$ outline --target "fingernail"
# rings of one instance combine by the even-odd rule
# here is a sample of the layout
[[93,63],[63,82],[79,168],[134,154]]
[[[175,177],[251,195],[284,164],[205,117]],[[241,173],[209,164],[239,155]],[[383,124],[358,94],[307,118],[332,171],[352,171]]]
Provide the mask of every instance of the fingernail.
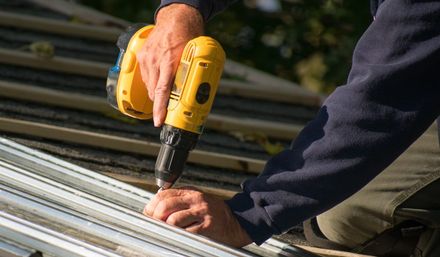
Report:
[[154,126],[156,127],[159,127],[160,125],[159,119],[155,117],[153,118],[154,122]]

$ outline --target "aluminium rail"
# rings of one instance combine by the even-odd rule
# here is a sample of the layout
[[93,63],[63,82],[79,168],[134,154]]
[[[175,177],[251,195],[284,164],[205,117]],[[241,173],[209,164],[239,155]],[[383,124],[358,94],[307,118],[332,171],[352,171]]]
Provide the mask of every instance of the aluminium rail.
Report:
[[[0,199],[8,205],[23,209],[35,215],[63,224],[71,224],[72,215],[68,215],[68,211],[83,219],[87,217],[95,222],[81,225],[78,223],[69,227],[87,229],[87,233],[94,235],[98,233],[97,229],[91,230],[92,225],[111,226],[120,233],[107,233],[100,231],[97,237],[111,239],[111,235],[115,235],[119,238],[133,234],[144,242],[137,247],[132,249],[148,256],[155,252],[166,251],[162,256],[250,256],[249,254],[218,244],[205,238],[198,237],[183,230],[178,229],[144,216],[138,212],[76,189],[21,168],[17,167],[6,162],[0,160],[0,183],[2,190]],[[43,201],[56,205],[45,209],[43,205],[35,205],[22,199],[15,201],[11,201],[12,196],[8,193],[7,188],[12,188],[20,192],[34,196]],[[61,206],[65,208],[65,215],[59,212],[54,213],[54,206]]]
[[16,243],[13,243],[9,240],[4,239],[0,235],[0,256],[11,257],[41,257],[40,253],[35,250],[28,247],[25,247]]
[[[179,255],[176,249],[163,248],[151,242],[140,239],[136,236],[130,235],[131,234],[122,230],[89,218],[74,211],[52,204],[48,201],[33,197],[30,195],[0,184],[0,198],[2,202],[13,208],[13,214],[20,215],[24,215],[27,213],[32,213],[32,217],[25,217],[31,220],[36,218],[40,218],[33,222],[41,222],[42,219],[49,221],[52,224],[41,224],[47,226],[54,224],[62,224],[63,228],[59,230],[66,234],[70,231],[74,230],[79,231],[83,234],[91,235],[96,242],[96,244],[107,245],[108,250],[128,249],[132,252],[145,256],[185,256],[189,255],[188,251],[181,250]],[[27,244],[30,246],[44,252],[45,250],[38,246],[31,244]],[[106,241],[111,242],[111,246],[107,243],[102,243],[99,241]],[[16,240],[13,236],[10,240]],[[12,213],[11,209],[7,211]],[[7,233],[5,236],[10,237]]]
[[[16,242],[28,245],[50,255],[54,256],[73,257],[79,256],[86,257],[119,257],[122,256],[105,250],[65,235],[48,229],[20,218],[14,216],[3,211],[0,211],[0,235],[3,235]],[[0,192],[1,196],[4,192]]]
[[[246,251],[233,249],[205,238],[148,218],[138,213],[152,196],[152,194],[118,181],[23,146],[6,139],[0,138],[0,203],[8,202],[8,205],[57,222],[86,230],[90,233],[113,242],[121,247],[145,254],[152,249],[156,254],[164,251],[168,254],[175,253],[185,256],[250,256],[263,253],[267,256],[316,256],[297,248],[272,239],[260,247],[253,245],[246,247]],[[114,230],[118,233],[109,233]]]

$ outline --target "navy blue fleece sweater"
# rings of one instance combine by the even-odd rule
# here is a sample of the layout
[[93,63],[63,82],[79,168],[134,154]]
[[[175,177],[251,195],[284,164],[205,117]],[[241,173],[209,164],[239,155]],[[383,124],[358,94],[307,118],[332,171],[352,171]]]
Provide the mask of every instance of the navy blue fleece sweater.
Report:
[[[293,226],[334,206],[360,189],[382,171],[419,137],[435,120],[440,114],[440,0],[379,0],[372,3],[375,19],[359,41],[354,51],[352,67],[346,85],[339,87],[326,100],[316,117],[303,130],[289,148],[269,160],[260,176],[244,182],[243,192],[238,194],[227,202],[243,227],[256,243],[261,243],[274,234],[279,234],[286,231]],[[209,0],[163,0],[161,7],[176,2],[189,4],[199,9],[206,21],[235,1]]]

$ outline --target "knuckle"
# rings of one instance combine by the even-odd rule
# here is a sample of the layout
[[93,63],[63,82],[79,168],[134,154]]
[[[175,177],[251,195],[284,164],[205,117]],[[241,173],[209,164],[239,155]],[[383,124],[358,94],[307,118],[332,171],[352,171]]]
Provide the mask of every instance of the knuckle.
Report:
[[156,54],[149,49],[145,49],[147,50],[141,52],[140,54],[142,55],[143,59],[149,62],[157,60],[157,58],[158,58]]
[[202,215],[206,215],[205,214],[209,213],[209,205],[205,202],[203,202],[199,204],[197,210],[198,208],[198,212]]
[[181,188],[177,188],[175,189],[171,189],[174,190],[174,194],[177,196],[181,196],[184,195],[184,190],[181,189]]
[[143,214],[149,216],[151,216],[151,212],[152,214],[151,209],[149,206],[146,206],[143,210]]
[[154,94],[155,90],[155,86],[154,82],[150,79],[148,79],[146,83],[147,85],[148,92],[150,95]]
[[149,90],[150,86],[150,85],[147,75],[142,75],[142,81],[145,85],[148,90]]
[[159,203],[155,209],[155,213],[159,214],[163,213],[166,209],[166,207],[164,203],[162,202],[160,203]]
[[204,228],[210,228],[213,224],[213,219],[212,217],[208,215],[208,216],[205,217],[204,222]]
[[169,89],[168,91],[168,87],[162,85],[160,86],[156,86],[155,91],[155,95],[159,97],[166,96],[167,96]]
[[192,228],[191,228],[190,232],[200,234],[203,232],[203,227],[201,226],[197,226]]
[[156,218],[162,220],[164,219],[166,214],[167,206],[165,203],[161,202],[162,203],[159,203],[154,212],[155,219]]
[[176,226],[178,224],[178,220],[174,214],[173,216],[171,216],[168,218],[166,222],[171,225]]
[[192,194],[193,199],[197,202],[202,203],[206,202],[205,196],[202,192],[196,191],[195,190]]
[[166,192],[162,191],[158,191],[154,197],[154,199],[161,200],[164,196],[165,194],[164,193]]
[[151,77],[147,77],[149,78],[146,78],[147,89],[149,90],[149,93],[154,93],[155,89],[155,84]]
[[162,204],[166,197],[166,195],[165,194],[161,194],[161,192],[159,192],[154,196],[154,200],[157,204],[156,203],[156,208],[160,205]]
[[141,65],[142,65],[147,56],[144,50],[141,51],[137,53],[136,52],[136,57],[139,63],[141,63]]

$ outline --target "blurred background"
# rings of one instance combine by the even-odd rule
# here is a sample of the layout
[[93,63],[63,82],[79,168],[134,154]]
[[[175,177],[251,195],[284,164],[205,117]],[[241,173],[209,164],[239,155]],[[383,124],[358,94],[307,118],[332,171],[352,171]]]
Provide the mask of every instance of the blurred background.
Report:
[[[351,65],[351,57],[353,49],[358,39],[372,20],[369,10],[369,1],[335,0],[243,0],[236,3],[227,10],[213,18],[207,25],[206,33],[220,41],[226,50],[228,58],[265,71],[297,83],[315,92],[329,93],[339,85],[344,84]],[[161,0],[83,0],[78,2],[129,21],[153,23],[155,11]]]

